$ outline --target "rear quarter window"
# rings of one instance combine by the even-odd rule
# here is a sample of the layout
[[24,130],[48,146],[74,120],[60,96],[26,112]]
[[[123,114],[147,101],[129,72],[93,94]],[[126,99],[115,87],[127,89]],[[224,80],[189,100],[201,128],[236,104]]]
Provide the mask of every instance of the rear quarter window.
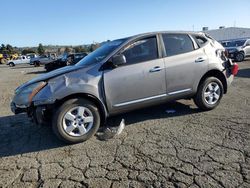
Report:
[[199,47],[203,47],[205,45],[207,45],[205,44],[209,41],[203,36],[199,35],[194,35],[192,36],[198,45]]
[[190,37],[186,34],[164,34],[162,35],[164,44],[165,45],[166,55],[169,56],[177,55],[193,51],[194,49],[194,45]]

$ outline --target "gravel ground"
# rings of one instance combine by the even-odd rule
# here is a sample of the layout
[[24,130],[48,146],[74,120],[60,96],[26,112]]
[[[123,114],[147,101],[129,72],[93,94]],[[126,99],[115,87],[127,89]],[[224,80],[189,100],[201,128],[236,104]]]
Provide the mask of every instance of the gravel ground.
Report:
[[[3,65],[0,66],[0,129],[0,187],[100,187],[104,188],[109,187],[115,188],[122,187],[206,187],[250,187],[250,74],[250,60],[239,64],[241,69],[231,88],[216,109],[208,112],[200,112],[191,101],[182,100],[172,103],[128,113],[110,120],[111,124],[123,117],[127,125],[121,135],[107,141],[102,141],[95,137],[84,143],[73,145],[65,145],[54,136],[50,127],[41,127],[33,125],[23,114],[14,116],[10,111],[9,104],[14,90],[18,85],[43,72],[43,68],[25,67],[10,68]],[[175,113],[167,113],[166,110],[175,110]]]

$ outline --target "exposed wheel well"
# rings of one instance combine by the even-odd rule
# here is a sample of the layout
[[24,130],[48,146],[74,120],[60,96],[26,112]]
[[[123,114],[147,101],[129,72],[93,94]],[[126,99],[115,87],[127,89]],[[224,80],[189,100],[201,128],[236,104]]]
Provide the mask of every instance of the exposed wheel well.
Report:
[[224,75],[221,71],[217,70],[211,70],[207,72],[201,79],[198,86],[199,87],[202,82],[207,78],[210,77],[215,77],[219,79],[222,83],[223,84],[224,94],[228,93],[227,92],[227,83],[226,79]]
[[106,110],[101,101],[94,96],[89,94],[83,93],[79,93],[77,94],[73,94],[66,97],[62,99],[56,101],[55,105],[58,106],[62,105],[64,102],[70,99],[77,98],[83,98],[88,100],[92,102],[96,105],[100,112],[101,121],[101,125],[104,125],[105,122],[107,117],[107,113]]
[[245,57],[245,52],[242,50],[237,53],[242,53]]

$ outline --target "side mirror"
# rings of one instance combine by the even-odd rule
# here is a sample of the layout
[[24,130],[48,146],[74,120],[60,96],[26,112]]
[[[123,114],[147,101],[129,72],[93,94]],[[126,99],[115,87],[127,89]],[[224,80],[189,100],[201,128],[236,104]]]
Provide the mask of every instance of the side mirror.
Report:
[[126,64],[126,57],[122,54],[118,54],[112,57],[112,62],[114,66],[117,66],[121,65]]

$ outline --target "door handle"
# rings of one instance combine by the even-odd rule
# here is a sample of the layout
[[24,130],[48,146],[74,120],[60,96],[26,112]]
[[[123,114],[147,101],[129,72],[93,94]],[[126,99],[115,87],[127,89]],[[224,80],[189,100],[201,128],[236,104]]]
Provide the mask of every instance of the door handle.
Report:
[[198,63],[200,62],[204,62],[206,59],[202,57],[200,57],[196,59],[195,62]]
[[150,73],[157,72],[162,71],[160,70],[164,69],[159,66],[157,66],[149,70]]

